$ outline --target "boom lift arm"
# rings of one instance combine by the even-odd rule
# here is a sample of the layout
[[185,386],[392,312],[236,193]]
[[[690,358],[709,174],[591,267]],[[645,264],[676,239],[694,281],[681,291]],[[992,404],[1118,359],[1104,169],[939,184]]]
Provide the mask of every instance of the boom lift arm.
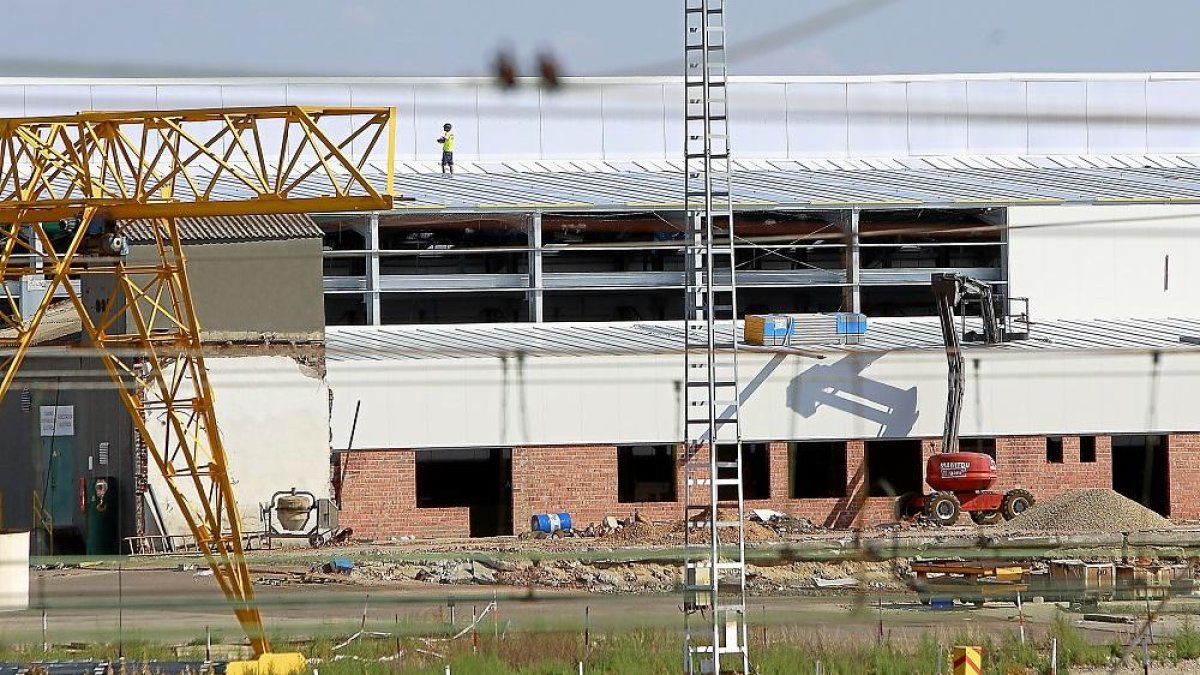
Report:
[[[213,394],[204,360],[200,323],[193,305],[177,217],[257,215],[322,211],[390,210],[391,205],[395,115],[391,108],[309,108],[286,107],[75,114],[71,116],[0,120],[0,327],[16,337],[0,341],[0,401],[8,392],[57,290],[63,289],[78,315],[88,344],[100,358],[146,447],[257,655],[270,654],[243,550],[241,524],[228,469],[228,459],[215,415]],[[156,259],[143,265],[126,263],[123,219],[152,219],[151,237]],[[8,282],[30,276],[46,280],[46,293],[34,311],[19,307]],[[110,277],[111,287],[86,301],[70,280],[97,275]],[[382,188],[365,179],[365,162],[386,148],[386,183]],[[278,654],[275,665],[294,666],[296,662]]]
[[930,279],[941,327],[948,365],[948,394],[942,448],[942,452],[948,453],[959,452],[959,430],[965,381],[961,339],[955,324],[955,308],[963,298],[974,298],[980,300],[984,343],[993,344],[1002,341],[1001,326],[997,320],[991,286],[984,282],[958,274],[950,273],[934,273]]

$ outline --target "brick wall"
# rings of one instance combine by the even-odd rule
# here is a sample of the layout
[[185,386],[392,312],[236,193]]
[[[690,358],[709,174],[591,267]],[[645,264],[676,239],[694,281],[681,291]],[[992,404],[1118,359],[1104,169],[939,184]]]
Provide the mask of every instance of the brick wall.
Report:
[[[653,520],[678,519],[682,514],[683,480],[682,453],[676,453],[676,502],[622,503],[618,500],[617,447],[612,445],[525,447],[512,449],[513,532],[525,531],[533,513],[568,511],[579,526],[600,522],[607,515],[626,517],[636,511]],[[358,451],[352,454],[344,483],[339,485],[343,506],[341,523],[355,528],[356,537],[381,538],[396,536],[469,536],[468,508],[416,509],[415,459],[412,451]],[[819,524],[838,527],[871,526],[892,520],[893,497],[867,497],[866,442],[855,440],[846,442],[846,485],[842,497],[815,499],[791,499],[788,443],[774,442],[768,445],[770,485],[769,499],[747,500],[747,508],[770,508],[810,519]],[[1095,437],[1095,462],[1080,462],[1080,437],[1063,436],[1063,462],[1047,462],[1045,436],[996,438],[996,451],[1000,477],[996,487],[1000,491],[1022,486],[1044,501],[1068,489],[1111,486],[1112,456],[1109,437]],[[1200,434],[1176,434],[1169,437],[1171,516],[1176,519],[1200,520]],[[940,450],[940,439],[922,439],[921,463]],[[706,461],[707,450],[701,450],[697,461]]]
[[1087,488],[1110,488],[1112,483],[1112,470],[1111,439],[1106,436],[1095,437],[1095,462],[1080,462],[1080,438],[1076,436],[1063,436],[1063,463],[1047,462],[1047,438],[1039,436],[1029,437],[1003,437],[997,439],[997,463],[1000,475],[995,489],[1004,490],[1020,487],[1027,489],[1039,500],[1049,499],[1067,490]]
[[1175,520],[1190,521],[1200,520],[1200,434],[1173,434],[1168,437],[1168,465],[1170,492],[1169,510],[1171,518]]
[[469,509],[464,507],[448,508],[416,508],[415,452],[407,450],[378,450],[338,454],[333,471],[344,478],[334,483],[341,497],[340,526],[353,528],[355,538],[384,539],[409,535],[425,537],[465,537],[469,535]]

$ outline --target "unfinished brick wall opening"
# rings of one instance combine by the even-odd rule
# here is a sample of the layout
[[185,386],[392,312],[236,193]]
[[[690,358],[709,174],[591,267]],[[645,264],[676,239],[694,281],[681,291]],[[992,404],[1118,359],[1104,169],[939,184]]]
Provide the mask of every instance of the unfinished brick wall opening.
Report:
[[[1046,439],[1046,462],[1059,464],[1064,463],[1065,459],[1063,438],[1060,436],[1048,436]],[[1094,444],[1093,446],[1093,456],[1094,454]]]
[[873,440],[865,442],[866,468],[868,483],[868,495],[874,497],[890,497],[912,492],[920,492],[923,488],[922,444],[920,440],[909,440]]
[[618,446],[617,451],[618,499],[619,503],[654,502],[672,502],[676,500],[676,467],[675,448],[670,445],[640,445],[638,446]]
[[[743,498],[747,500],[770,499],[770,470],[769,443],[742,443]],[[735,444],[719,444],[717,448],[717,462],[731,462],[735,460]],[[736,501],[736,486],[720,486],[718,490],[718,501]],[[718,469],[718,477],[723,478],[736,478],[736,469]]]
[[839,498],[845,496],[847,482],[846,459],[846,444],[843,440],[830,442],[797,442],[789,444],[789,470],[790,482],[789,497],[794,499],[813,498]]
[[1082,463],[1095,463],[1097,460],[1096,445],[1096,436],[1081,436],[1079,440],[1079,461]]
[[485,448],[453,450],[424,450],[415,452],[416,508],[469,507],[469,534],[473,537],[512,535],[512,473],[511,450],[506,448]]
[[1167,437],[1158,435],[1115,435],[1111,437],[1112,457],[1112,486],[1115,491],[1165,516],[1170,515],[1170,489],[1168,472]]
[[997,458],[996,438],[989,438],[976,437],[972,438],[960,438],[959,443],[959,452],[979,453],[986,454],[995,459]]

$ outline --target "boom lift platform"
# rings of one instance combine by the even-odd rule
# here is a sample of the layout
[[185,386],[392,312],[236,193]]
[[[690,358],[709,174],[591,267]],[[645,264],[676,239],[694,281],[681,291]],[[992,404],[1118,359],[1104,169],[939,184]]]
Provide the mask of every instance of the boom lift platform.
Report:
[[905,494],[896,503],[896,518],[911,517],[920,514],[940,525],[954,525],[962,512],[968,512],[975,523],[988,526],[1015,517],[1034,504],[1034,496],[1024,489],[1015,489],[1002,493],[990,489],[999,476],[995,459],[986,453],[959,451],[959,430],[965,382],[961,340],[955,322],[954,308],[967,298],[978,300],[981,309],[982,333],[974,336],[988,344],[998,344],[1006,339],[1006,328],[998,321],[992,289],[987,283],[954,273],[934,273],[931,278],[948,364],[948,396],[941,452],[931,456],[925,466],[925,482],[935,491],[929,494]]

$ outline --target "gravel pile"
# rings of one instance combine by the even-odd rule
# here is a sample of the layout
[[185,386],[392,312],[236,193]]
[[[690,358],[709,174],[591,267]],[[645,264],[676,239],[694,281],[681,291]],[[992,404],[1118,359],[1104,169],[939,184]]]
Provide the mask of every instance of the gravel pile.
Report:
[[1144,506],[1108,489],[1083,489],[1068,491],[1043,502],[1039,502],[1022,514],[1001,526],[1004,531],[1031,532],[1058,532],[1062,533],[1087,532],[1123,532],[1167,529],[1171,527],[1170,521]]

